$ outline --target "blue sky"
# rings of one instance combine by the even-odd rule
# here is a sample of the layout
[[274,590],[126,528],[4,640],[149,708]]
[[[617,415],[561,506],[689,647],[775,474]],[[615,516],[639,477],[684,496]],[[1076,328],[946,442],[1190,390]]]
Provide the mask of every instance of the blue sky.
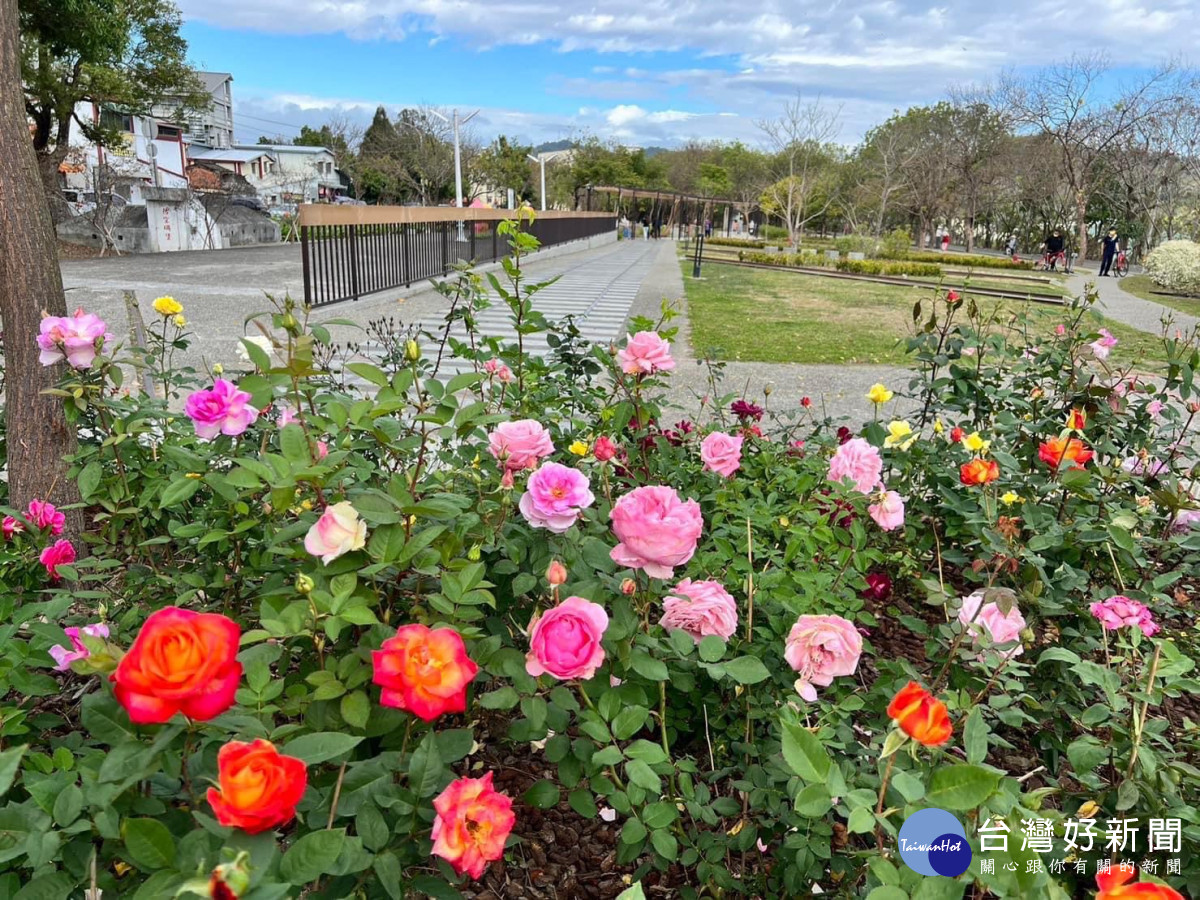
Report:
[[1150,6],[1135,0],[1019,0],[929,3],[901,0],[611,0],[589,5],[587,0],[180,0],[193,61],[202,68],[233,72],[238,139],[253,141],[260,133],[294,135],[301,124],[319,124],[336,115],[365,124],[379,103],[391,110],[414,103],[482,110],[474,130],[485,141],[501,131],[535,143],[585,131],[634,145],[676,144],[693,138],[760,141],[755,121],[772,115],[798,92],[841,108],[840,140],[850,143],[896,108],[934,101],[951,85],[985,81],[1007,67],[1028,68],[1078,52],[1102,49],[1120,72],[1152,66],[1171,54],[1186,52],[1200,40],[1200,5],[1190,0],[1162,0]]

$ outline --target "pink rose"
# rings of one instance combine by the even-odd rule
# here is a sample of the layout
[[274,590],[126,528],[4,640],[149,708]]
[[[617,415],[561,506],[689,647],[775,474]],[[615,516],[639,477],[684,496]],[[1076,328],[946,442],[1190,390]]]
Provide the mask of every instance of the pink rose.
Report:
[[612,459],[617,455],[618,449],[612,440],[606,436],[602,436],[596,439],[593,448],[593,453],[596,459],[601,462],[606,462]]
[[39,360],[44,367],[64,359],[75,369],[89,369],[105,342],[112,339],[112,335],[106,332],[106,322],[94,314],[85,314],[81,307],[71,317],[43,317],[37,341],[40,351]]
[[1155,399],[1150,402],[1147,406],[1147,412],[1151,418],[1156,419],[1160,417],[1164,404],[1161,400]]
[[671,371],[676,365],[670,354],[670,344],[654,331],[644,331],[628,337],[626,346],[617,353],[617,360],[625,374],[652,374],[659,371]]
[[582,472],[557,463],[546,462],[529,477],[526,491],[520,499],[519,508],[528,523],[535,528],[543,528],[559,534],[566,532],[577,520],[582,510],[590,506],[595,499],[589,488],[589,480]]
[[60,539],[52,545],[45,548],[41,553],[39,558],[51,580],[56,582],[60,579],[56,568],[60,565],[68,565],[76,560],[76,552],[72,544],[64,539]]
[[727,478],[740,468],[741,452],[744,438],[713,431],[701,442],[701,458],[706,469]]
[[879,502],[871,504],[868,509],[870,516],[884,531],[890,531],[904,526],[905,510],[904,501],[897,492],[889,490],[885,492]]
[[984,603],[985,591],[979,590],[964,598],[957,619],[977,641],[985,632],[992,645],[1003,645],[1015,642],[1013,648],[1000,651],[1002,658],[1010,658],[1023,654],[1023,648],[1020,642],[1020,634],[1028,625],[1014,602],[1006,616],[995,601]]
[[309,530],[305,536],[304,545],[307,552],[314,556],[319,556],[326,565],[344,554],[364,547],[367,529],[366,523],[361,521],[353,505],[346,500],[326,507],[319,519]]
[[489,450],[494,457],[503,464],[507,472],[536,468],[540,460],[554,452],[554,446],[548,431],[537,420],[525,419],[501,423],[489,435]]
[[1115,595],[1101,602],[1093,602],[1089,607],[1090,612],[1099,620],[1105,629],[1117,630],[1123,627],[1138,627],[1146,637],[1151,637],[1160,630],[1151,612],[1143,603],[1121,595]]
[[1055,328],[1055,332],[1057,336],[1064,336],[1066,333],[1066,329],[1064,324],[1058,323]]
[[1089,345],[1096,357],[1100,359],[1106,359],[1109,355],[1111,348],[1116,346],[1119,342],[1107,329],[1101,328],[1098,331],[1100,337]]
[[293,409],[287,406],[284,406],[280,408],[277,420],[277,424],[279,428],[283,428],[292,423],[298,421],[297,415]]
[[503,363],[495,359],[489,359],[484,364],[484,369],[486,373],[495,377],[502,383],[508,383],[512,381],[512,374],[510,369]]
[[704,636],[715,635],[727,641],[736,631],[738,620],[736,601],[719,582],[684,579],[674,589],[673,595],[666,598],[663,603],[665,613],[659,623],[666,629],[683,631],[690,635],[698,645]]
[[674,568],[685,564],[694,554],[703,526],[699,505],[693,500],[681,501],[674,489],[664,486],[643,486],[630,491],[617,501],[611,512],[612,527],[620,543],[611,551],[611,558],[620,565],[643,570],[652,577],[669,578],[674,574]]
[[14,517],[10,516],[4,516],[1,528],[5,540],[12,540],[15,533],[24,532],[24,525]]
[[609,622],[608,615],[600,605],[578,597],[570,597],[531,622],[529,632],[530,650],[526,657],[526,670],[532,677],[548,674],[559,680],[577,679],[586,680],[592,678],[606,657],[601,641]]
[[34,498],[28,505],[27,520],[41,530],[50,529],[52,535],[56,536],[62,534],[65,526],[65,515],[49,502]]
[[851,676],[856,670],[862,650],[862,636],[851,622],[837,615],[801,615],[793,626],[786,641],[785,660],[800,676],[794,685],[801,698],[811,702],[817,701],[815,686],[828,686],[836,676]]
[[196,391],[187,398],[184,411],[193,420],[197,436],[210,441],[222,433],[231,436],[241,435],[258,416],[258,411],[247,403],[252,396],[224,379],[216,379],[213,389]]
[[[1176,514],[1171,523],[1171,531],[1174,533],[1185,533],[1196,527],[1200,527],[1200,509],[1181,509]],[[6,527],[5,532],[7,537],[7,518],[4,523]]]
[[328,455],[329,449],[327,443],[323,440],[318,440],[316,442],[317,460],[323,460]]
[[839,483],[848,478],[854,482],[855,489],[862,493],[867,494],[874,490],[879,483],[882,470],[882,460],[878,449],[862,438],[852,438],[839,446],[830,463],[828,479]]
[[68,650],[65,646],[57,645],[50,647],[48,653],[55,660],[56,664],[53,668],[57,671],[69,671],[72,663],[78,660],[87,659],[91,653],[81,639],[81,634],[98,638],[109,638],[109,626],[102,624],[85,625],[81,628],[72,626],[64,629],[66,636],[71,640],[72,648]]

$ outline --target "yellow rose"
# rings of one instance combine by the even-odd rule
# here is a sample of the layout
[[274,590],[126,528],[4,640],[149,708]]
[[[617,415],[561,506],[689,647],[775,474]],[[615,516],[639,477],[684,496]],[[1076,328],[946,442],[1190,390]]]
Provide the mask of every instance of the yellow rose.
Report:
[[573,454],[582,457],[587,455],[589,451],[589,447],[588,444],[580,440],[576,440],[568,447],[568,451]]
[[973,432],[964,439],[963,443],[970,451],[978,453],[986,453],[990,446],[990,440],[984,440],[978,432]]
[[889,423],[888,428],[889,433],[884,442],[885,447],[892,447],[897,446],[902,450],[908,450],[916,439],[911,427],[907,422],[897,420]]
[[881,383],[877,383],[869,389],[867,397],[871,402],[877,405],[881,405],[890,401],[893,396],[893,392],[889,390]]
[[212,373],[218,376],[224,373],[223,366],[219,363],[217,363],[212,365]]
[[163,296],[154,300],[152,305],[156,312],[165,317],[177,315],[183,311],[182,305],[172,297],[168,296]]
[[942,434],[944,431],[944,426],[940,419],[936,419],[933,427],[936,434]]
[[186,326],[187,322],[186,318],[181,314],[177,314],[172,318],[173,323],[177,328],[182,329]]
[[1015,504],[1024,502],[1023,498],[1011,491],[1008,491],[1000,497],[1001,502],[1007,506],[1010,506]]

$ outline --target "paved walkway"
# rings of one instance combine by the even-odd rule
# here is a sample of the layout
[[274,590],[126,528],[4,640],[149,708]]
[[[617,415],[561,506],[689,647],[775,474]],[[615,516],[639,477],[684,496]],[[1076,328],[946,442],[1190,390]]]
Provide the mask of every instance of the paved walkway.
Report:
[[1157,303],[1151,302],[1132,295],[1121,289],[1120,284],[1121,279],[1114,277],[1098,278],[1098,267],[1092,268],[1097,264],[1089,262],[1087,268],[1077,266],[1074,274],[1068,278],[1068,286],[1072,293],[1082,294],[1088,282],[1094,282],[1099,293],[1099,309],[1105,316],[1146,332],[1161,334],[1164,316],[1171,318],[1174,327],[1189,330],[1200,326],[1200,319]]

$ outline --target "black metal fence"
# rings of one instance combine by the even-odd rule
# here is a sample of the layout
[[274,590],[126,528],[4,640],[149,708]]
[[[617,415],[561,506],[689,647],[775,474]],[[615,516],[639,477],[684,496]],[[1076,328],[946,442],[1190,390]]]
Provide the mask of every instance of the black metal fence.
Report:
[[[445,275],[455,263],[471,261],[478,263],[493,262],[508,253],[508,239],[497,233],[496,226],[507,217],[506,211],[475,209],[462,210],[465,220],[450,218],[458,212],[445,209],[311,206],[301,208],[300,231],[305,303],[316,307],[347,300]],[[617,222],[612,214],[543,212],[522,228],[537,237],[543,248],[614,232]]]

